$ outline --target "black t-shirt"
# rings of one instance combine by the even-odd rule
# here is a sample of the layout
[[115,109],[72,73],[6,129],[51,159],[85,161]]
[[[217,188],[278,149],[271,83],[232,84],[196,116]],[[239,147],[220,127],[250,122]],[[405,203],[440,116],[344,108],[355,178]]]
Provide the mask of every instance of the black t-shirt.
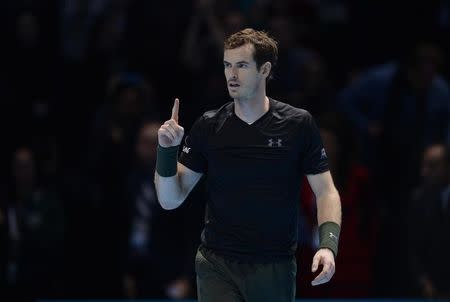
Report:
[[208,193],[205,217],[205,227],[202,234],[202,245],[216,253],[246,261],[273,260],[287,258],[293,255],[296,250],[300,187],[302,176],[306,174],[318,174],[328,170],[327,160],[318,129],[311,115],[306,111],[269,98],[270,102],[269,111],[252,124],[248,124],[235,115],[233,102],[227,103],[217,110],[205,112],[194,124],[189,134],[185,139],[179,162],[194,171],[206,174]]

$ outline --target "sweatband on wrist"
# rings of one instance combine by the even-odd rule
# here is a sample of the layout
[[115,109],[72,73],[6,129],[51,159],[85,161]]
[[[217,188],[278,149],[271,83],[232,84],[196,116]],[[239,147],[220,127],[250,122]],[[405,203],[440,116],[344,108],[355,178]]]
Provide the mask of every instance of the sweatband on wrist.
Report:
[[176,175],[177,171],[177,160],[178,150],[179,146],[167,147],[168,148],[163,147],[158,144],[157,151],[156,170],[159,175],[163,177],[170,177]]
[[337,256],[338,248],[338,244],[340,232],[340,227],[337,223],[330,221],[329,221],[322,223],[319,227],[319,248],[326,248],[330,249],[333,253],[335,257]]

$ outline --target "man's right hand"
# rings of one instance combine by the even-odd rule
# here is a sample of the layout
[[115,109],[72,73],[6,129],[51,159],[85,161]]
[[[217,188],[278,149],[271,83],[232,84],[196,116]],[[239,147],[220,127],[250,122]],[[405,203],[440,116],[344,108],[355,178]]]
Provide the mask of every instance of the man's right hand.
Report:
[[158,141],[159,145],[166,148],[180,145],[182,139],[184,135],[184,128],[178,124],[179,102],[179,98],[176,98],[172,110],[172,114],[171,119],[166,121],[158,130]]

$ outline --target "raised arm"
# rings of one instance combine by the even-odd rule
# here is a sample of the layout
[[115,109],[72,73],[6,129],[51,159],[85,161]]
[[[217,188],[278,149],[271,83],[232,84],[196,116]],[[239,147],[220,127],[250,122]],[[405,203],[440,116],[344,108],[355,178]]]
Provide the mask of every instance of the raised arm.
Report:
[[178,149],[184,134],[184,128],[178,124],[179,100],[175,98],[171,119],[165,122],[158,131],[158,150],[157,167],[155,173],[155,186],[159,202],[163,208],[167,210],[174,209],[181,205],[195,185],[200,179],[203,173],[198,173],[177,162],[177,157]]

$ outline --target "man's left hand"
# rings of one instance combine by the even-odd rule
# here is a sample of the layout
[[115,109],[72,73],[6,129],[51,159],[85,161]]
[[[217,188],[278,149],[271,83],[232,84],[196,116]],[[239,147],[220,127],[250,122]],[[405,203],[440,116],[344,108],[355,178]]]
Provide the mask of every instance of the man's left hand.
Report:
[[310,283],[314,286],[326,283],[331,279],[335,272],[335,262],[334,255],[332,251],[326,248],[323,248],[318,250],[313,258],[312,267],[312,272],[315,273],[320,265],[324,266],[323,267],[321,273]]

